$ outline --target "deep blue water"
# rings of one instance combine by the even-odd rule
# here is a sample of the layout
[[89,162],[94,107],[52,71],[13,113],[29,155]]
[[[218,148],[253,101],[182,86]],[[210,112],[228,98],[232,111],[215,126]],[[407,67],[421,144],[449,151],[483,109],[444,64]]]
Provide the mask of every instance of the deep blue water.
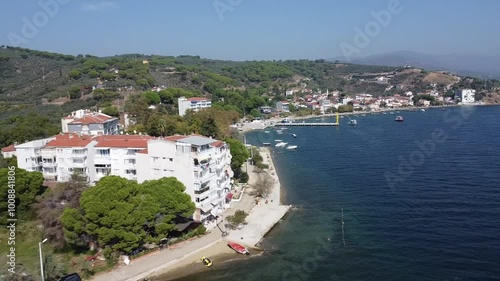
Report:
[[[247,141],[255,145],[280,139],[300,147],[295,152],[273,147],[277,167],[283,187],[286,191],[284,202],[302,207],[290,213],[283,222],[276,227],[264,241],[265,255],[245,260],[219,264],[210,270],[181,280],[442,280],[500,280],[500,113],[500,106],[438,109],[416,112],[400,111],[405,120],[402,124],[394,121],[395,115],[371,115],[355,117],[358,121],[358,126],[347,126],[347,118],[341,119],[341,127],[293,127],[279,135],[271,128],[271,133],[253,132],[247,135]],[[344,235],[342,235],[341,211],[343,207]],[[332,118],[322,118],[323,122],[333,122]],[[416,142],[425,143],[423,151]],[[292,138],[291,133],[298,134],[297,138]]]

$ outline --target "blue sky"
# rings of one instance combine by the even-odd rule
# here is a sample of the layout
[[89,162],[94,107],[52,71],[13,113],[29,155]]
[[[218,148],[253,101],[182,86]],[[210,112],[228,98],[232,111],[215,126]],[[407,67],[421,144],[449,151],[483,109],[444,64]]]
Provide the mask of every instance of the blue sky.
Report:
[[[439,1],[423,0],[260,0],[153,0],[146,1],[118,0],[27,0],[23,1],[2,1],[0,5],[0,44],[13,45],[68,54],[91,54],[102,56],[129,53],[172,55],[199,55],[206,58],[239,60],[306,59],[329,58],[341,56],[346,52],[340,46],[352,46],[358,51],[353,55],[360,56],[403,50],[409,50],[434,54],[465,53],[469,54],[500,55],[500,40],[498,36],[500,1],[492,0],[443,0]],[[368,26],[375,28],[365,43],[355,45],[356,27],[363,31]],[[387,25],[382,27],[371,13],[383,11],[392,15]],[[48,14],[40,3],[50,3],[54,13]],[[36,32],[26,33],[26,26],[31,24],[36,28]],[[399,3],[398,9],[388,9],[389,3]]]

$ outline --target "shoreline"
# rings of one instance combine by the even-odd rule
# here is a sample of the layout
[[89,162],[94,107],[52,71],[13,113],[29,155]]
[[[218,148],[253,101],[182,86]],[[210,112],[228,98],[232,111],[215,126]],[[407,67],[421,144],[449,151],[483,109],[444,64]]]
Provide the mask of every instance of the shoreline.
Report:
[[[280,117],[275,117],[267,119],[262,122],[258,122],[253,126],[249,125],[253,123],[243,123],[243,127],[239,128],[239,132],[243,134],[248,132],[269,129],[267,128],[271,127],[269,123],[273,123],[277,125],[282,121],[286,119],[293,120],[305,120],[319,118],[331,117],[335,117],[337,113],[328,113],[329,114],[315,115],[298,116]],[[366,111],[346,112],[338,113],[338,115],[341,116],[345,116],[369,114],[380,114],[385,112],[408,111],[417,111],[423,109],[447,108],[451,107],[474,106],[494,106],[499,104],[486,104],[482,103],[480,104],[462,105],[454,104],[450,105],[428,106],[419,106],[396,108],[386,108],[375,111]]]
[[[173,263],[164,265],[160,270],[160,267],[146,276],[151,280],[163,281],[166,280],[172,280],[180,278],[210,270],[201,263],[201,257],[205,256],[211,259],[215,267],[218,264],[247,259],[261,254],[263,250],[258,246],[266,236],[290,210],[291,206],[281,204],[282,195],[281,184],[272,158],[272,154],[270,148],[259,148],[265,164],[269,165],[267,172],[274,180],[274,186],[271,194],[267,197],[268,203],[262,200],[255,204],[250,204],[250,210],[245,210],[249,214],[247,218],[247,223],[242,229],[232,230],[227,236],[199,251],[193,252],[178,260]],[[229,210],[233,213],[241,207],[249,206],[249,201],[253,202],[257,199],[251,193],[252,188],[247,186],[243,195],[243,203],[238,202]],[[247,247],[252,255],[246,256],[236,253],[226,245],[228,241],[235,241]],[[253,170],[254,166],[248,166],[253,169],[249,172],[249,185],[256,180],[257,173]],[[261,218],[265,215],[266,219]]]

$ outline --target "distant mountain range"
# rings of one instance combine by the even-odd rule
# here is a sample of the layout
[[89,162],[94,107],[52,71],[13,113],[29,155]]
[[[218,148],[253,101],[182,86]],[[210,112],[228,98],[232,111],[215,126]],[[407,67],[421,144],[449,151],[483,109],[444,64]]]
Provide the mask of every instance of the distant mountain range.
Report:
[[496,79],[500,79],[500,56],[489,56],[460,54],[438,55],[427,54],[410,51],[399,51],[395,52],[367,56],[365,57],[355,57],[348,60],[344,57],[329,59],[335,61],[348,62],[358,64],[393,66],[403,66],[407,64],[411,66],[428,70],[443,70],[465,76],[469,76],[481,78]]

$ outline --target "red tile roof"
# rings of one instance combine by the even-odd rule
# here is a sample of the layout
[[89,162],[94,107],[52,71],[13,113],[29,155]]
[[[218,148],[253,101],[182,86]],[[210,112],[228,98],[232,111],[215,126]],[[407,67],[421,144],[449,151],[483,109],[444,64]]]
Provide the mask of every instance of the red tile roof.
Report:
[[148,154],[148,149],[144,149],[144,150],[139,151],[136,153],[144,154]]
[[147,148],[147,141],[154,138],[150,136],[136,135],[106,135],[104,136],[100,136],[96,137],[96,141],[98,142],[95,147],[100,147],[121,148]]
[[64,134],[56,135],[56,139],[55,139],[51,141],[46,144],[46,147],[84,147],[88,145],[93,139],[95,137],[86,135],[80,136],[77,135],[77,134],[68,133]]
[[224,142],[220,141],[217,141],[211,144],[211,145],[215,147],[220,147],[224,145]]
[[13,144],[11,145],[10,145],[6,147],[2,148],[2,152],[12,152],[16,151],[16,150]]
[[105,123],[114,118],[104,114],[98,113],[99,114],[92,115],[88,115],[78,119],[76,119],[73,121],[68,124],[100,124]]

